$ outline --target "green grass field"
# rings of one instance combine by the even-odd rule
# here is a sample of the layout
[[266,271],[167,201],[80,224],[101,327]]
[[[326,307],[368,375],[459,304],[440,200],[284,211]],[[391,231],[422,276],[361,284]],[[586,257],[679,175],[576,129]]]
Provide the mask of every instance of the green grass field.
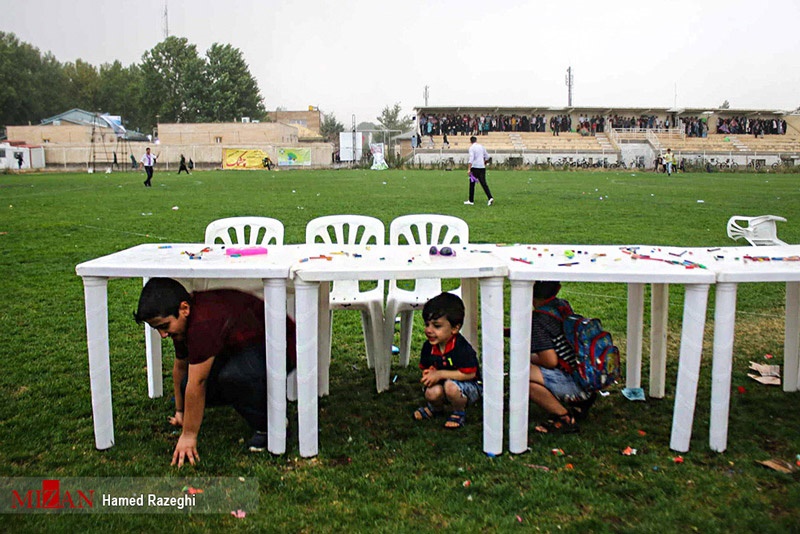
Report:
[[[739,290],[728,450],[720,455],[708,449],[708,431],[713,295],[710,299],[692,447],[680,465],[669,447],[683,295],[680,287],[671,288],[667,396],[638,403],[626,401],[617,388],[598,402],[577,436],[531,436],[529,453],[490,458],[482,453],[482,409],[469,411],[466,429],[446,432],[439,422],[415,423],[410,416],[421,400],[416,367],[392,368],[397,377],[389,393],[375,394],[373,373],[367,368],[358,313],[336,312],[330,396],[320,400],[320,455],[312,460],[298,457],[295,419],[291,420],[289,450],[283,457],[247,454],[242,441],[250,430],[230,408],[208,409],[199,440],[202,463],[179,471],[168,464],[177,437],[167,422],[172,398],[148,399],[142,328],[131,319],[142,280],[117,280],[109,282],[109,321],[116,446],[103,452],[94,448],[81,280],[74,273],[78,263],[145,242],[201,242],[207,223],[226,216],[265,215],[284,221],[287,243],[303,242],[305,222],[320,215],[354,213],[378,217],[388,224],[396,215],[440,212],[467,220],[472,242],[503,243],[640,244],[713,247],[734,245],[724,232],[730,215],[779,214],[789,221],[778,226],[781,239],[800,244],[800,182],[797,175],[711,174],[656,175],[648,172],[542,172],[489,170],[488,179],[497,203],[488,208],[479,188],[475,206],[464,206],[468,182],[465,171],[388,170],[197,172],[188,177],[157,171],[152,189],[142,187],[142,174],[0,174],[0,325],[3,335],[0,381],[0,475],[7,477],[167,477],[190,475],[256,478],[260,488],[260,509],[241,520],[228,515],[8,515],[0,530],[14,532],[199,531],[221,529],[274,532],[427,532],[443,530],[503,532],[511,530],[553,532],[800,532],[800,475],[774,472],[755,462],[775,458],[793,462],[800,451],[800,394],[758,384],[747,377],[749,360],[783,363],[784,284],[742,284]],[[562,292],[581,314],[601,317],[625,355],[626,287],[612,284],[566,284]],[[165,343],[164,384],[170,384],[172,345]],[[415,353],[422,344],[421,320],[417,317]],[[531,428],[544,414],[531,407]],[[648,358],[644,358],[643,385],[648,388]],[[620,454],[628,446],[639,450],[635,457]]]

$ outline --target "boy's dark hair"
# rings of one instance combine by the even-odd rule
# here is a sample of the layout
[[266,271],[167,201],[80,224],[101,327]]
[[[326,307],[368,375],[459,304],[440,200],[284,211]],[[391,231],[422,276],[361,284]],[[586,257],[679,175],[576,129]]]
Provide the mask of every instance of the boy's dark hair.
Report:
[[477,142],[477,137],[473,136],[470,137],[470,142],[473,143]]
[[534,285],[533,294],[533,298],[546,300],[555,297],[558,293],[561,287],[560,282],[556,281],[535,281]]
[[167,317],[172,316],[177,317],[181,303],[185,301],[191,303],[191,297],[187,290],[176,280],[168,278],[151,278],[143,288],[139,300],[137,310],[133,315],[136,322],[140,324],[144,321],[157,317]]
[[463,325],[465,314],[465,310],[463,302],[457,295],[450,293],[444,292],[430,300],[424,305],[422,312],[423,321],[429,321],[444,317],[449,321],[452,326],[459,326]]

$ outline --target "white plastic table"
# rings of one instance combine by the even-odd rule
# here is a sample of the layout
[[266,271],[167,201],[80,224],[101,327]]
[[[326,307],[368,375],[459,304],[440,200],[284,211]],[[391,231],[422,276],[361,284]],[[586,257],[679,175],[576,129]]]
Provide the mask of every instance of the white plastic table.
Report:
[[[107,298],[107,284],[109,278],[140,278],[167,277],[183,280],[211,279],[238,280],[256,280],[263,283],[263,297],[265,304],[268,401],[268,451],[280,455],[286,451],[286,370],[285,365],[286,343],[286,287],[290,265],[301,252],[294,246],[270,247],[268,254],[235,258],[226,256],[222,246],[199,244],[145,244],[79,264],[76,268],[77,274],[82,277],[84,285],[90,381],[96,447],[102,450],[114,446],[114,434],[110,369]],[[153,351],[153,361],[148,362],[151,389],[161,391],[161,351]],[[191,259],[184,251],[198,253],[207,247],[212,250],[200,254],[203,259]],[[153,331],[147,342],[161,345],[157,332]],[[157,396],[157,391],[151,391],[151,396]]]
[[[295,262],[292,269],[296,294],[298,407],[299,445],[301,457],[309,457],[318,454],[318,373],[327,371],[327,361],[318,366],[318,332],[319,317],[327,317],[328,297],[320,288],[338,280],[378,280],[428,278],[460,278],[462,282],[462,295],[467,313],[463,333],[477,350],[476,312],[478,280],[481,296],[482,347],[481,354],[484,387],[484,452],[500,455],[503,447],[503,279],[508,271],[504,262],[490,254],[468,252],[468,248],[456,246],[456,257],[430,256],[428,246],[395,245],[352,247],[313,245],[307,256],[326,257]],[[375,358],[378,391],[388,388],[390,372],[391,340],[383,339],[384,348]]]
[[704,263],[716,273],[716,282],[710,428],[710,449],[720,452],[726,450],[729,411],[736,304],[737,283],[746,282],[786,282],[783,389],[788,392],[798,391],[800,379],[800,271],[800,244],[787,246],[727,247],[719,249],[701,249],[708,256]]
[[510,318],[511,322],[509,386],[509,450],[513,453],[526,452],[528,445],[528,399],[533,282],[537,280],[556,280],[564,282],[607,282],[628,284],[628,350],[626,356],[627,387],[639,387],[640,380],[644,283],[654,284],[653,328],[654,349],[651,355],[651,379],[663,391],[665,367],[667,304],[666,284],[684,284],[686,288],[678,375],[670,448],[687,452],[691,434],[709,287],[715,280],[714,272],[700,267],[689,268],[676,262],[692,261],[691,256],[679,249],[667,247],[631,246],[543,245],[515,245],[483,248],[506,260],[511,288]]

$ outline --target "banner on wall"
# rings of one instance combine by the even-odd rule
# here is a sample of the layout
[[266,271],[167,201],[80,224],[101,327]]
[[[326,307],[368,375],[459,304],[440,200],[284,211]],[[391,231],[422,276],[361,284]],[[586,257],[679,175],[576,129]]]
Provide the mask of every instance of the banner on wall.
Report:
[[312,163],[311,150],[307,148],[278,148],[278,166],[310,166]]
[[223,165],[225,169],[255,169],[264,168],[263,161],[267,156],[267,153],[259,149],[224,149],[223,154]]
[[370,144],[370,150],[373,156],[373,164],[371,168],[373,170],[384,170],[388,169],[388,165],[385,161],[384,154],[384,148],[385,148],[383,143],[377,143],[375,144]]

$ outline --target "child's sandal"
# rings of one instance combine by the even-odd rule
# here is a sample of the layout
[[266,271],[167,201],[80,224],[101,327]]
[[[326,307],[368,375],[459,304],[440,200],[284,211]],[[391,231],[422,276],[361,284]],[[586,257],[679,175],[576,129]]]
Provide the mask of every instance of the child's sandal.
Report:
[[565,414],[566,415],[554,417],[535,427],[535,432],[543,434],[567,434],[578,433],[580,429],[578,424],[574,417],[569,413]]
[[417,408],[413,413],[413,418],[417,421],[421,421],[433,418],[440,413],[429,403],[425,406]]
[[450,415],[444,425],[445,428],[454,430],[462,428],[464,426],[466,419],[466,415],[464,411],[453,411]]

